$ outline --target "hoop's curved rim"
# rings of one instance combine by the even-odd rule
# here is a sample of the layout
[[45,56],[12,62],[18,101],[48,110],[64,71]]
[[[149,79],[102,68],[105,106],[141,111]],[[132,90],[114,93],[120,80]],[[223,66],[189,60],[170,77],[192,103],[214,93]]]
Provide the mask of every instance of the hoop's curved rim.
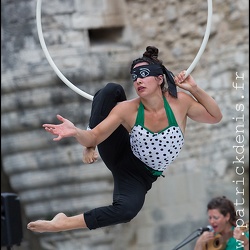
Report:
[[213,10],[212,5],[212,0],[208,0],[208,10],[207,21],[207,25],[204,37],[200,48],[196,56],[191,64],[186,71],[185,76],[186,78],[191,73],[197,64],[201,57],[205,49],[210,34],[212,19]]
[[[37,26],[38,35],[41,46],[48,61],[55,72],[58,76],[67,86],[80,95],[92,101],[93,100],[93,96],[89,94],[78,88],[65,77],[58,68],[55,64],[50,55],[47,48],[43,35],[41,21],[41,1],[43,0],[37,0],[36,16]],[[201,57],[204,51],[209,38],[211,28],[212,18],[213,9],[212,8],[212,0],[207,0],[208,4],[207,26],[203,40],[199,50],[196,56],[191,64],[186,71],[185,76],[186,77],[188,77],[194,69]]]
[[92,101],[93,100],[93,96],[85,92],[78,88],[65,77],[58,68],[55,64],[50,55],[46,46],[43,35],[41,21],[41,0],[37,0],[36,17],[37,24],[37,28],[39,40],[45,55],[48,61],[55,72],[58,76],[67,86],[80,95]]

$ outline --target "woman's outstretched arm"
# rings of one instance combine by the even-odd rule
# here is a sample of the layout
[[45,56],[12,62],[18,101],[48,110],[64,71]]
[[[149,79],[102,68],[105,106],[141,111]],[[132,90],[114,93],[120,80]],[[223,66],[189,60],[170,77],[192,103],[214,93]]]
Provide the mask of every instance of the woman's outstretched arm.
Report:
[[69,120],[65,118],[60,115],[57,115],[57,119],[62,122],[59,124],[43,124],[44,129],[48,132],[52,134],[58,136],[52,140],[58,141],[64,138],[69,137],[75,137],[78,142],[82,145],[86,147],[94,147],[103,141],[111,135],[119,125],[121,125],[123,120],[122,113],[121,109],[116,106],[110,113],[108,117],[91,130],[84,130],[77,127]]

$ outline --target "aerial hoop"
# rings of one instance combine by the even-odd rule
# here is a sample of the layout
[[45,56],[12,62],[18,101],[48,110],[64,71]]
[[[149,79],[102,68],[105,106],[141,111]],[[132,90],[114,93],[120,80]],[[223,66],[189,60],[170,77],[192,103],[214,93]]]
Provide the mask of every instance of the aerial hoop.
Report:
[[48,61],[55,72],[62,81],[69,87],[74,91],[80,95],[92,101],[93,100],[93,96],[85,92],[78,88],[67,79],[60,71],[53,61],[49,53],[45,43],[42,31],[41,20],[41,0],[38,0],[37,3],[36,14],[37,28],[39,40],[45,55]]
[[[43,0],[37,0],[36,17],[38,35],[41,46],[48,61],[55,72],[58,76],[67,86],[80,95],[92,101],[93,100],[93,96],[85,92],[78,88],[65,77],[60,71],[53,61],[49,53],[45,43],[42,30],[41,19],[41,1]],[[207,21],[207,25],[204,37],[200,48],[196,56],[191,64],[186,71],[185,76],[186,77],[188,77],[195,67],[200,59],[205,49],[210,33],[212,18],[212,0],[208,0],[208,10]]]
[[193,61],[189,67],[186,71],[185,76],[185,78],[188,77],[195,67],[200,59],[205,49],[206,45],[207,44],[210,33],[211,28],[212,16],[213,11],[212,8],[212,0],[209,0],[207,1],[208,5],[208,10],[207,21],[207,25],[204,37],[200,48],[196,56]]

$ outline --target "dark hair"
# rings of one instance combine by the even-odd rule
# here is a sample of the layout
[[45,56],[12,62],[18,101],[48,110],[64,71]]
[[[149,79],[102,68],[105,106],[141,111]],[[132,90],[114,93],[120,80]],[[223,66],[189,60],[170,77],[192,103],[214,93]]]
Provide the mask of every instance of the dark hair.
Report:
[[236,214],[236,211],[233,202],[225,197],[226,196],[217,196],[219,197],[212,198],[207,205],[207,210],[216,209],[218,209],[223,216],[225,216],[229,213],[230,214],[230,218],[229,221],[231,225],[236,226],[236,222],[238,218]]
[[132,70],[135,65],[142,62],[147,62],[149,64],[155,64],[162,65],[162,60],[161,62],[158,58],[158,54],[159,52],[158,48],[157,48],[153,46],[147,46],[146,49],[146,51],[144,52],[142,57],[136,59],[132,62],[131,69]]
[[[135,65],[142,62],[147,62],[145,63],[152,64],[161,65],[163,71],[166,76],[168,87],[169,92],[173,97],[177,97],[177,92],[175,82],[173,78],[174,78],[174,76],[172,72],[166,69],[161,60],[158,59],[159,49],[153,46],[147,46],[146,49],[146,51],[144,52],[142,57],[136,59],[132,62],[130,72],[134,67]],[[161,85],[162,92],[165,92],[166,90],[165,83],[166,83],[164,78],[163,81]]]

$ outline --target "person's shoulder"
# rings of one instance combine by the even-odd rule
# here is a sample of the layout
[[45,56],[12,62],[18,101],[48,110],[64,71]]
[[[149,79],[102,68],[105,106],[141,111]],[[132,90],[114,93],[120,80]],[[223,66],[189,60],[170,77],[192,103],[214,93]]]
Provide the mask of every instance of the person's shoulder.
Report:
[[192,95],[188,92],[183,91],[179,91],[177,94],[177,99],[178,99],[180,103],[185,103],[185,105],[191,105],[195,103],[196,103],[196,101]]
[[140,102],[140,98],[133,98],[135,99],[126,100],[118,103],[117,106],[123,108],[125,107],[126,108],[134,106],[137,106]]
[[139,104],[138,100],[136,99],[131,99],[133,100],[128,100],[120,102],[113,108],[111,112],[112,114],[113,115],[119,118],[124,127],[125,127],[129,130],[131,129],[135,121],[135,118],[138,110]]
[[184,99],[188,99],[192,98],[191,94],[187,92],[180,90],[182,91],[178,91],[177,94],[177,98]]
[[177,94],[177,98],[173,97],[168,93],[165,94],[165,96],[169,102],[178,103],[189,102],[193,101],[193,99],[191,95],[190,94],[183,91],[178,91]]
[[135,109],[137,109],[138,106],[140,102],[139,98],[133,98],[135,99],[127,100],[123,101],[118,103],[117,104],[114,109],[118,112],[123,112],[121,111],[129,112]]

